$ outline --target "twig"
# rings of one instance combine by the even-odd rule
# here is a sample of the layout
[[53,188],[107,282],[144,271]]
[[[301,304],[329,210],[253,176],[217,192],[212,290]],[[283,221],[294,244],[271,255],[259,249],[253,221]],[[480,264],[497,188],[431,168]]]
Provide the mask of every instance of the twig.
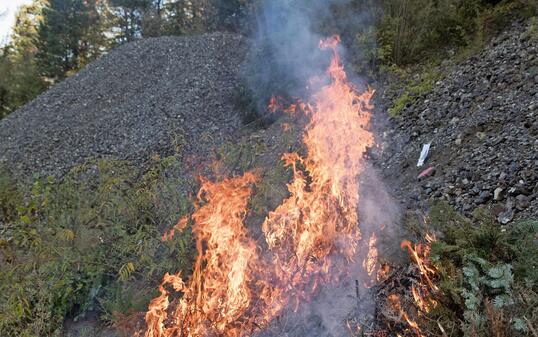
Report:
[[355,283],[356,296],[357,300],[357,305],[360,306],[360,295],[359,286],[359,282],[356,278]]
[[524,316],[523,317],[526,322],[529,329],[532,333],[534,337],[538,337],[538,333],[537,332],[534,328],[530,321]]
[[443,335],[443,337],[448,337],[448,336],[445,331],[443,327],[442,326],[438,320],[437,323],[437,324],[439,328]]

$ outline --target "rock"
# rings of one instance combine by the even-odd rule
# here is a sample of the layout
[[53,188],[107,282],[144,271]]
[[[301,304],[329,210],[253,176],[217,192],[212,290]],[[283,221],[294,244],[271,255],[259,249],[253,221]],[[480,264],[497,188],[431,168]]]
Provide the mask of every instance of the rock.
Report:
[[478,132],[477,131],[476,136],[479,140],[484,140],[486,137],[487,136],[486,133],[482,132]]
[[503,189],[499,187],[500,188],[496,188],[494,192],[494,200],[497,201],[501,200],[502,199],[502,195]]
[[505,211],[504,205],[498,203],[491,206],[491,211],[494,216],[497,217],[503,212]]
[[514,211],[510,209],[511,210],[507,210],[499,214],[498,218],[497,218],[500,223],[504,225],[508,224],[509,222],[513,220],[514,216]]
[[[507,208],[498,214],[508,211],[501,219],[505,220],[521,216],[538,217],[538,121],[536,107],[538,103],[538,86],[533,82],[538,73],[538,47],[529,39],[520,39],[531,23],[521,21],[515,23],[497,42],[490,45],[477,55],[459,63],[444,62],[439,68],[442,76],[433,86],[432,90],[416,101],[409,110],[428,113],[403,113],[393,120],[391,138],[397,140],[412,132],[416,132],[418,144],[432,140],[437,144],[436,152],[429,160],[439,169],[434,178],[443,182],[438,194],[432,189],[421,189],[421,201],[431,197],[452,200],[451,204],[469,215],[477,205],[491,206],[504,201]],[[417,147],[406,145],[399,146],[396,152],[387,151],[381,158],[384,162],[380,167],[392,167],[393,173],[385,175],[399,177],[405,164],[401,158],[416,158]],[[416,183],[414,173],[405,175],[398,183],[403,185],[402,191],[409,190]],[[390,106],[399,97],[396,93],[381,100],[379,106]],[[386,83],[394,84],[392,79]],[[380,123],[381,129],[386,124]],[[404,200],[410,199],[403,195]]]
[[491,199],[491,193],[488,191],[483,191],[479,194],[478,198],[475,199],[475,203],[478,204],[483,204]]
[[529,207],[530,202],[530,198],[528,196],[521,194],[517,196],[516,197],[516,208],[519,210],[523,210]]

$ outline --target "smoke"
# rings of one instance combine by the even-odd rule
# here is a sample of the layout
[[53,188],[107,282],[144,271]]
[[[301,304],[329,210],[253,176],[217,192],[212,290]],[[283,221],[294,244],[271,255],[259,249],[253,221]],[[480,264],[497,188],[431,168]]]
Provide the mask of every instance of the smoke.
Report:
[[[266,107],[271,95],[280,96],[285,98],[298,97],[303,98],[308,95],[309,80],[314,77],[323,78],[331,57],[330,53],[319,49],[320,40],[337,33],[368,31],[372,22],[372,15],[361,6],[356,5],[359,1],[353,1],[356,12],[335,14],[335,8],[349,8],[351,1],[345,0],[266,0],[256,12],[256,28],[253,38],[252,49],[246,64],[247,83],[255,98],[259,114],[267,120]],[[383,238],[391,237],[400,214],[397,204],[390,195],[373,167],[368,164],[360,178],[360,199],[359,212],[361,232],[363,237],[360,243],[355,262],[349,265],[348,276],[341,284],[324,287],[311,302],[302,304],[297,312],[290,308],[276,319],[269,327],[256,336],[262,337],[277,336],[308,336],[331,337],[350,336],[350,330],[357,332],[358,325],[362,329],[373,322],[375,306],[371,281],[362,263],[368,253],[368,240],[373,234],[379,238],[378,247],[382,256]],[[365,88],[365,82],[358,76],[353,76],[355,84]],[[353,50],[354,57],[363,57],[361,50]],[[346,56],[345,50],[340,50],[340,54]]]
[[[284,97],[303,97],[310,78],[322,75],[329,61],[329,55],[318,48],[320,40],[339,33],[345,45],[352,47],[354,64],[361,64],[364,54],[357,43],[358,36],[367,36],[375,21],[378,6],[367,0],[263,0],[254,11],[254,31],[252,38],[252,47],[244,69],[245,80],[256,101],[258,114],[263,116],[269,99],[273,95]],[[369,50],[373,50],[375,42],[370,39],[367,44]],[[345,56],[345,50],[339,52]]]
[[263,115],[268,101],[272,95],[284,97],[303,97],[309,79],[322,74],[329,61],[329,55],[319,50],[318,45],[323,36],[317,32],[320,22],[327,21],[327,17],[331,16],[330,8],[333,1],[305,0],[265,0],[255,12],[255,29],[252,46],[246,65],[246,81],[256,101],[258,113]]
[[368,240],[373,234],[378,238],[377,245],[380,261],[386,256],[392,255],[395,247],[399,248],[399,239],[396,238],[401,214],[399,207],[390,194],[373,166],[367,163],[365,169],[360,178],[360,202],[359,206],[360,226],[362,238],[354,261],[347,266],[346,276],[339,284],[330,284],[323,286],[312,300],[301,304],[296,312],[293,308],[289,308],[273,321],[268,328],[257,334],[256,337],[273,337],[277,336],[294,337],[346,337],[356,335],[361,335],[360,332],[371,331],[375,324],[375,286],[371,276],[366,273],[363,263],[368,253]]

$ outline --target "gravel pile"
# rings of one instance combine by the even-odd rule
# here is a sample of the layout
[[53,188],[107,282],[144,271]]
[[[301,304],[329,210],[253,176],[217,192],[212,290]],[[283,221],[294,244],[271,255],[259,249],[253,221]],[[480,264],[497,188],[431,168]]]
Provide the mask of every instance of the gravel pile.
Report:
[[147,39],[125,45],[114,50],[79,73],[56,85],[33,101],[0,121],[0,161],[24,174],[37,173],[62,175],[73,166],[93,157],[113,156],[123,159],[144,160],[153,154],[167,155],[180,148],[182,155],[204,158],[212,146],[221,142],[241,125],[241,119],[234,107],[233,99],[238,81],[239,68],[245,55],[247,47],[242,37],[229,34],[216,33],[195,37],[170,37]]
[[[436,83],[433,91],[419,98],[418,102],[405,108],[398,117],[392,120],[392,131],[385,133],[385,141],[392,144],[382,156],[380,162],[388,179],[393,179],[395,186],[401,186],[398,194],[410,206],[431,199],[444,199],[461,211],[468,214],[477,207],[489,207],[501,223],[506,224],[517,218],[538,216],[538,41],[529,24],[518,22],[498,37],[482,52],[459,64],[450,66],[447,75]],[[423,145],[431,142],[430,155],[425,165],[418,169],[416,165]],[[397,97],[386,93],[379,98],[388,107]],[[418,175],[431,166],[433,173],[418,180]]]

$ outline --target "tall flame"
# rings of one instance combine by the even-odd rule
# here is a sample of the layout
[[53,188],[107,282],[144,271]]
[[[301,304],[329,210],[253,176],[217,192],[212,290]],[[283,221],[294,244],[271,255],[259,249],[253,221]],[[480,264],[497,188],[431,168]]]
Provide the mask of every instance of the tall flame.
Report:
[[[242,323],[241,319],[249,308],[252,300],[252,278],[260,264],[255,243],[247,234],[243,221],[251,191],[250,185],[256,181],[256,177],[250,172],[241,177],[225,180],[219,183],[204,181],[198,195],[199,204],[192,216],[194,224],[192,229],[196,239],[196,246],[199,254],[195,262],[193,275],[186,287],[179,275],[166,275],[160,289],[161,296],[153,300],[146,315],[148,326],[146,336],[204,336],[211,332],[229,336],[239,336]],[[166,313],[169,304],[168,299],[169,294],[165,287],[168,284],[173,286],[174,290],[182,292],[183,296],[170,318],[171,327],[165,328],[165,322],[168,317]]]
[[435,240],[432,236],[428,235],[426,236],[428,243],[426,244],[418,244],[414,246],[407,240],[402,241],[401,247],[407,249],[412,260],[418,267],[420,271],[421,277],[426,284],[434,291],[438,291],[438,287],[432,282],[432,277],[436,274],[436,270],[431,265],[429,260],[429,256],[431,248],[430,243]]
[[[309,117],[303,138],[307,151],[306,157],[295,153],[287,153],[281,158],[293,171],[293,179],[288,185],[290,196],[265,219],[262,228],[269,251],[262,256],[254,240],[250,238],[243,222],[255,176],[250,173],[216,183],[204,181],[198,196],[199,202],[191,218],[198,254],[193,274],[186,285],[179,275],[166,275],[160,288],[161,295],[152,301],[146,316],[147,328],[145,337],[200,336],[245,336],[265,326],[293,299],[296,305],[309,297],[319,284],[338,280],[343,270],[342,265],[353,259],[360,238],[358,213],[359,191],[358,176],[363,170],[363,157],[368,147],[373,146],[373,135],[368,131],[371,90],[360,94],[348,81],[337,51],[339,37],[334,37],[320,43],[320,47],[332,51],[332,60],[327,72],[330,82],[319,89],[308,103],[299,102],[283,110],[290,113],[301,111]],[[184,296],[170,304],[171,288]],[[274,98],[270,103],[270,110],[276,111],[280,104]],[[187,222],[181,220],[176,229],[182,230]]]
[[291,196],[282,203],[275,211],[270,213],[262,226],[268,246],[275,254],[276,265],[279,269],[281,282],[292,285],[292,289],[302,290],[312,279],[306,276],[316,275],[325,278],[336,273],[329,273],[332,254],[349,259],[354,256],[357,243],[360,238],[357,209],[358,203],[358,183],[357,176],[361,173],[363,166],[362,158],[367,148],[373,145],[373,135],[366,129],[370,119],[370,114],[364,111],[371,108],[369,101],[373,93],[368,91],[360,96],[348,81],[337,51],[338,37],[334,37],[321,43],[321,49],[332,49],[333,57],[328,72],[332,83],[323,87],[313,96],[311,104],[303,105],[304,111],[310,118],[303,139],[309,154],[304,158],[295,153],[283,155],[284,162],[293,169],[294,179],[288,186]]

